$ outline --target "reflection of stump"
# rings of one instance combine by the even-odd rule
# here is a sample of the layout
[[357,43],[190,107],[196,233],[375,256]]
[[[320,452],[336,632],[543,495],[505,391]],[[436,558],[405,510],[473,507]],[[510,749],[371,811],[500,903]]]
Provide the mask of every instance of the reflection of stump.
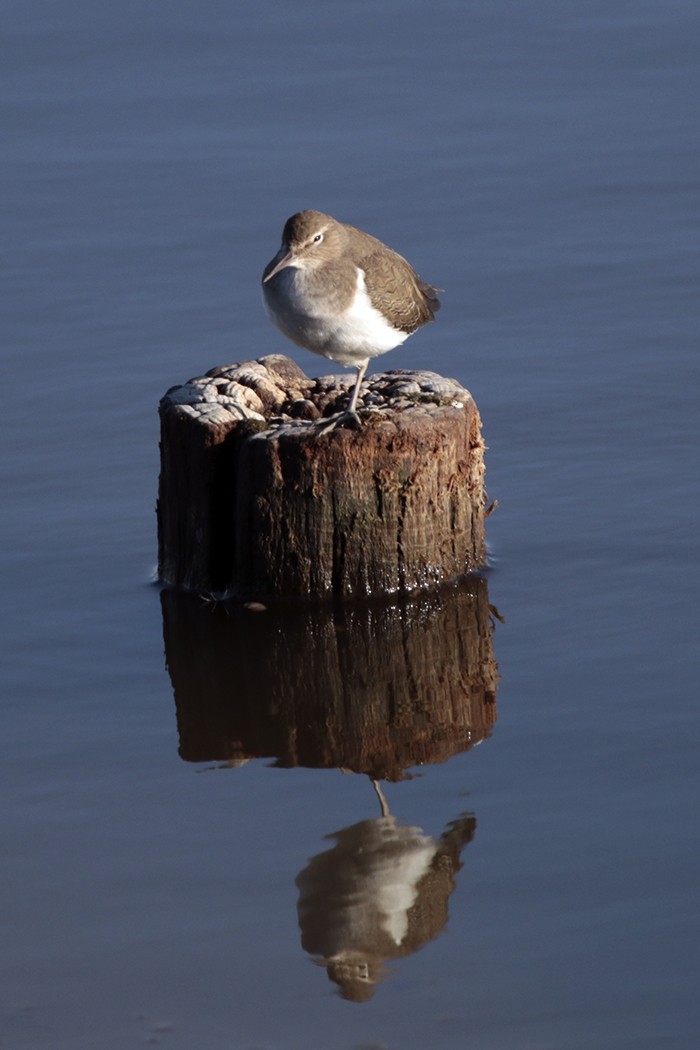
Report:
[[361,431],[342,428],[321,435],[311,421],[342,406],[346,388],[345,376],[311,380],[287,357],[273,356],[214,371],[168,393],[161,403],[161,474],[158,506],[160,579],[190,589],[258,596],[363,595],[411,591],[464,574],[485,562],[483,450],[478,412],[469,392],[456,383],[429,372],[390,372],[372,377],[365,386],[364,407],[379,410],[365,415]]
[[475,577],[418,597],[359,603],[283,605],[255,614],[235,606],[207,604],[196,596],[163,590],[165,654],[175,694],[181,755],[185,760],[241,762],[250,757],[275,757],[281,766],[339,767],[385,779],[400,779],[406,767],[444,761],[487,738],[496,719],[497,674],[486,580]]

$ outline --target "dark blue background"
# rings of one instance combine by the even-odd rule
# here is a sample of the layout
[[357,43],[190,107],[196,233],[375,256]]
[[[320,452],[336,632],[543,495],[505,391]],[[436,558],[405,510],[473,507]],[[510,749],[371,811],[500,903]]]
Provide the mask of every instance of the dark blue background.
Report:
[[[223,3],[6,1],[3,62],[2,412],[3,840],[2,1036],[14,1050],[120,1050],[152,1040],[170,1048],[222,1050],[383,1047],[500,1050],[691,1050],[697,1037],[696,937],[691,926],[697,882],[698,409],[697,186],[698,6],[688,0],[531,0]],[[436,835],[465,808],[478,816],[443,936],[401,963],[369,1004],[345,1004],[300,949],[294,878],[329,833],[376,813],[366,781],[329,772],[276,770],[262,762],[210,773],[179,760],[172,693],[164,666],[160,605],[153,586],[159,397],[168,387],[217,365],[275,352],[290,352],[311,375],[324,363],[284,342],[264,318],[257,284],[289,213],[319,208],[374,233],[408,257],[426,279],[445,289],[440,318],[378,366],[432,369],[457,378],[473,392],[485,423],[488,487],[501,506],[488,523],[493,559],[489,594],[508,621],[495,634],[502,679],[495,735],[475,750],[387,790],[394,813]]]

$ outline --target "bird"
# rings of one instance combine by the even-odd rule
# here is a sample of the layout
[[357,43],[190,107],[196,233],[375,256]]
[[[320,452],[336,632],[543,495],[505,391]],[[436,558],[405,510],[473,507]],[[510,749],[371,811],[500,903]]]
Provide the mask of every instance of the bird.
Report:
[[284,225],[280,249],[264,269],[262,277],[263,300],[272,323],[294,343],[341,365],[357,368],[357,376],[347,410],[336,416],[333,425],[362,425],[357,410],[358,394],[370,360],[399,346],[413,333],[432,320],[440,307],[437,289],[423,281],[407,260],[372,235],[317,210],[303,210],[291,216]]

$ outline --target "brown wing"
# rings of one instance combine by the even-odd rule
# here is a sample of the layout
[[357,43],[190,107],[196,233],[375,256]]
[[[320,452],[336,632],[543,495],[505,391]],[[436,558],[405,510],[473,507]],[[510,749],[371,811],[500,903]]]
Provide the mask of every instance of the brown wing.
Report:
[[370,235],[352,228],[356,247],[360,249],[357,256],[358,264],[365,272],[366,289],[373,305],[387,317],[395,328],[410,334],[433,319],[440,306],[436,289],[422,280],[405,259]]

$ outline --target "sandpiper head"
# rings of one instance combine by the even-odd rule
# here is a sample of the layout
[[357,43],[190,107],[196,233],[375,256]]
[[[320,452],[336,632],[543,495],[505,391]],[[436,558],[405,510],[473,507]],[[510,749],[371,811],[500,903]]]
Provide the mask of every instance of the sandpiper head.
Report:
[[303,269],[316,269],[340,253],[347,238],[347,234],[343,225],[324,213],[312,210],[306,210],[297,213],[287,220],[283,231],[281,248],[270,264],[271,268],[263,277],[263,284],[285,267],[291,266]]

